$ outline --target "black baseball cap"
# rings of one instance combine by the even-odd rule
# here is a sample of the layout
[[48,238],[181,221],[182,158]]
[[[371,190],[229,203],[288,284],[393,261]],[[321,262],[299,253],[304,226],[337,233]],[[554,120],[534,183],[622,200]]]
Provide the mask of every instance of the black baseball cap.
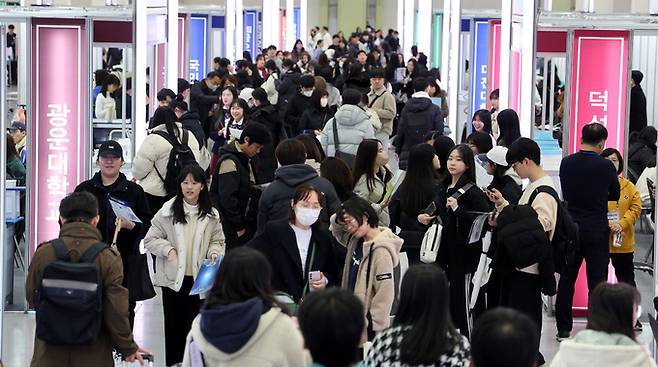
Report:
[[98,157],[106,157],[111,156],[117,158],[121,158],[123,161],[123,153],[121,145],[115,141],[109,140],[102,143],[99,149]]
[[522,137],[516,140],[509,148],[506,155],[506,160],[508,164],[512,164],[517,163],[521,161],[526,158],[530,159],[539,165],[540,163],[541,152],[539,147],[537,143],[531,139]]

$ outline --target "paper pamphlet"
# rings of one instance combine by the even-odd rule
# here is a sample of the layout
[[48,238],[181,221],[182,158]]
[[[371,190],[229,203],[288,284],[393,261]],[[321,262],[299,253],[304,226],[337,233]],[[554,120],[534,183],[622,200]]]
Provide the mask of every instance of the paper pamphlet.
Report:
[[196,295],[204,293],[210,291],[214,283],[215,278],[221,261],[221,257],[217,257],[219,258],[214,262],[208,259],[204,260],[204,262],[199,270],[197,277],[190,292],[190,295]]
[[122,201],[112,197],[108,195],[108,199],[114,212],[117,217],[121,217],[136,223],[142,223],[142,222],[128,205],[128,204]]
[[386,189],[386,194],[385,194],[383,202],[387,202],[397,190],[401,184],[405,175],[405,171],[399,170],[398,170],[387,184]]

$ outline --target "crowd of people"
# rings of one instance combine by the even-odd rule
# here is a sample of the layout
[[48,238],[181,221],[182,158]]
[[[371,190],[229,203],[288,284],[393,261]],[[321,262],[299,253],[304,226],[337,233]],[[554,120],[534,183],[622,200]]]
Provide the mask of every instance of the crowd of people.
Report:
[[[640,303],[633,276],[634,226],[641,210],[640,195],[631,181],[621,177],[624,159],[616,149],[606,149],[607,129],[596,123],[583,127],[581,151],[562,160],[560,178],[564,205],[551,178],[541,168],[541,151],[536,141],[521,137],[519,116],[511,109],[498,110],[498,90],[490,94],[491,109],[477,111],[459,143],[449,137],[444,121],[449,112],[437,69],[428,69],[427,56],[415,49],[405,64],[394,29],[384,34],[368,26],[345,39],[341,32],[332,37],[325,27],[315,29],[306,45],[299,39],[290,53],[270,46],[253,58],[247,52],[241,60],[215,59],[214,68],[200,81],[179,80],[177,92],[165,89],[157,93],[158,106],[149,121],[149,133],[132,160],[132,182],[120,171],[125,162],[121,146],[112,140],[102,144],[98,152],[99,171],[60,203],[61,241],[75,260],[97,264],[102,282],[103,322],[91,346],[62,344],[53,330],[57,321],[38,320],[33,366],[62,365],[111,365],[113,348],[129,361],[143,359],[131,333],[136,302],[154,297],[143,275],[147,258],[139,250],[141,241],[153,261],[153,285],[162,288],[166,366],[307,366],[348,367],[361,362],[369,366],[532,366],[546,364],[539,350],[542,321],[542,295],[557,296],[558,339],[568,339],[572,330],[571,305],[578,268],[586,260],[590,300],[589,327],[562,345],[552,366],[575,365],[585,357],[612,365],[613,348],[632,356],[638,367],[653,364],[646,348],[636,342]],[[37,319],[63,295],[48,292],[51,262],[71,260],[55,241],[40,245],[30,266],[27,282],[28,301],[37,309]],[[95,99],[96,117],[116,118],[112,94],[121,87],[115,75],[106,74]],[[200,295],[191,292],[203,266],[220,262],[211,290]],[[421,256],[428,230],[439,225],[442,229],[434,262]],[[482,253],[492,260],[490,281],[477,283]],[[621,284],[606,285],[608,259],[612,260]],[[134,211],[133,219],[116,213],[110,201],[117,200]],[[91,257],[86,252],[100,242],[116,245]],[[400,278],[401,257],[408,259],[409,270]]]

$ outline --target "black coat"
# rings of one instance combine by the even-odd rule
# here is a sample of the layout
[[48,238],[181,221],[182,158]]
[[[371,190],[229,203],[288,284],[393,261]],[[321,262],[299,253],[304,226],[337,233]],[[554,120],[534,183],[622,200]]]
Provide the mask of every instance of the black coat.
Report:
[[307,97],[298,92],[289,102],[286,108],[284,116],[284,121],[285,125],[291,127],[294,132],[298,131],[298,127],[300,122],[301,117],[305,110],[311,108],[310,97]]
[[[478,215],[471,212],[488,212],[490,209],[490,205],[486,196],[477,186],[473,186],[460,197],[458,199],[458,208],[455,212],[450,208],[446,210],[440,250],[439,251],[439,262],[452,276],[456,276],[475,272],[477,267],[482,249],[482,245],[481,241],[469,245],[469,237],[471,226]],[[446,190],[445,198],[452,196],[455,192],[467,184],[470,180],[465,176],[462,177],[455,186]],[[444,200],[442,206],[446,205]]]
[[190,131],[194,135],[198,142],[200,147],[206,146],[207,140],[203,128],[199,119],[199,114],[196,112],[186,112],[178,119],[182,125],[182,127]]
[[270,182],[274,179],[274,173],[278,167],[278,163],[275,156],[275,150],[281,140],[285,139],[285,134],[279,112],[276,107],[268,102],[263,105],[256,107],[251,116],[250,122],[257,122],[262,124],[267,127],[272,137],[272,142],[263,146],[259,154],[253,159],[255,168],[256,183],[260,184]]
[[310,132],[317,130],[322,130],[327,122],[334,116],[334,112],[332,108],[328,107],[318,109],[315,107],[311,107],[303,112],[299,124],[298,129],[298,133],[301,134],[306,130]]
[[630,104],[630,113],[629,117],[630,123],[630,132],[639,132],[643,128],[647,126],[648,119],[647,116],[647,104],[646,97],[640,85],[636,85],[631,89]]
[[629,179],[635,184],[642,173],[656,157],[656,151],[654,150],[643,142],[638,141],[632,144],[629,149],[628,158]]
[[129,256],[139,254],[139,245],[149,228],[153,213],[151,213],[146,196],[141,186],[131,181],[128,181],[125,175],[120,173],[116,182],[110,186],[103,186],[100,171],[89,180],[82,182],[75,188],[74,192],[88,192],[94,195],[98,202],[100,219],[97,226],[103,238],[103,242],[111,245],[116,225],[115,227],[116,216],[113,211],[107,197],[109,195],[128,204],[137,216],[141,219],[142,223],[135,223],[135,227],[131,230],[123,229],[119,232],[117,239],[117,247],[122,256],[124,267],[124,275],[128,264],[127,260]]
[[220,135],[219,132],[221,130],[225,127],[226,121],[231,120],[230,110],[219,109],[217,113],[213,116],[210,129],[209,136],[214,142],[212,149],[212,153],[217,154],[219,153],[219,149],[225,144],[227,140],[226,137]]
[[210,129],[210,120],[209,113],[214,105],[219,103],[220,99],[216,91],[213,91],[208,88],[205,80],[199,81],[201,82],[196,83],[190,87],[190,102],[189,111],[193,111],[198,113],[200,121],[203,127],[205,136],[208,136]]
[[297,70],[294,71],[290,70],[281,75],[280,82],[276,88],[279,96],[278,101],[279,106],[284,106],[288,103],[290,99],[297,94],[301,76],[301,73]]
[[444,119],[441,113],[440,107],[434,104],[430,99],[422,97],[417,97],[409,100],[402,110],[398,126],[394,143],[398,155],[400,159],[399,165],[400,169],[406,170],[409,151],[412,147],[423,142],[428,132],[433,131],[443,132],[444,128]]
[[518,204],[519,201],[522,195],[522,190],[520,185],[511,177],[507,175],[504,175],[498,179],[495,175],[489,187],[494,188],[501,192],[502,196],[511,204]]
[[[295,231],[291,228],[288,218],[268,222],[263,233],[253,238],[247,245],[260,251],[268,258],[272,268],[272,286],[274,290],[287,293],[297,302],[301,300],[304,289],[307,284],[308,275],[309,271],[321,271],[329,282],[327,286],[340,284],[338,281],[336,263],[334,257],[330,233],[326,231],[313,229],[306,261],[307,265],[305,271],[303,271],[300,255],[296,240]],[[312,256],[312,244],[315,244],[315,254],[312,264],[308,264]]]

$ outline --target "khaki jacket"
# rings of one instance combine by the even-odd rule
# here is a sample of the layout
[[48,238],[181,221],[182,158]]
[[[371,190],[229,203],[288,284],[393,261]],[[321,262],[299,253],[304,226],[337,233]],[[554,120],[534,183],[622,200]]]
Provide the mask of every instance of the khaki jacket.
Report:
[[380,221],[380,225],[385,226],[389,226],[390,222],[390,218],[388,208],[388,206],[381,207],[379,203],[386,191],[386,183],[377,176],[375,178],[374,186],[372,191],[368,190],[367,178],[364,173],[357,181],[353,192],[358,196],[370,202],[373,208],[378,214]]
[[391,136],[393,129],[393,121],[397,113],[395,97],[383,87],[375,92],[371,90],[368,94],[369,99],[369,103],[372,103],[378,95],[381,95],[372,105],[369,109],[375,112],[378,116],[382,126],[377,132],[384,132]]
[[[121,258],[118,252],[113,249],[105,249],[95,258],[94,263],[99,267],[103,283],[103,304],[104,322],[97,340],[92,345],[72,346],[61,346],[51,345],[35,337],[34,351],[30,367],[50,367],[54,366],[71,367],[79,366],[110,367],[114,366],[112,355],[113,346],[124,355],[136,353],[137,347],[133,339],[128,317],[128,290],[122,286],[123,276],[123,268]],[[102,241],[101,233],[94,227],[86,223],[77,222],[64,224],[60,231],[60,237],[69,249],[75,249],[80,255],[94,244]],[[35,295],[39,288],[43,271],[48,264],[56,260],[54,249],[50,244],[44,243],[37,249],[30,264],[26,281],[26,297],[31,308],[35,306]],[[80,256],[74,251],[72,255],[74,261]]]
[[[404,241],[392,232],[389,228],[379,227],[382,233],[372,241],[364,241],[363,246],[363,256],[358,270],[357,279],[354,291],[355,295],[363,302],[366,315],[370,312],[373,324],[372,328],[376,333],[390,327],[390,315],[395,295],[394,268],[398,265],[400,250]],[[360,239],[351,235],[346,229],[344,223],[337,223],[335,213],[331,219],[331,230],[333,235],[339,243],[347,248],[342,278],[342,288],[348,288],[349,270],[353,254]],[[370,275],[367,281],[368,287],[366,288],[367,269],[370,256],[372,256]]]

